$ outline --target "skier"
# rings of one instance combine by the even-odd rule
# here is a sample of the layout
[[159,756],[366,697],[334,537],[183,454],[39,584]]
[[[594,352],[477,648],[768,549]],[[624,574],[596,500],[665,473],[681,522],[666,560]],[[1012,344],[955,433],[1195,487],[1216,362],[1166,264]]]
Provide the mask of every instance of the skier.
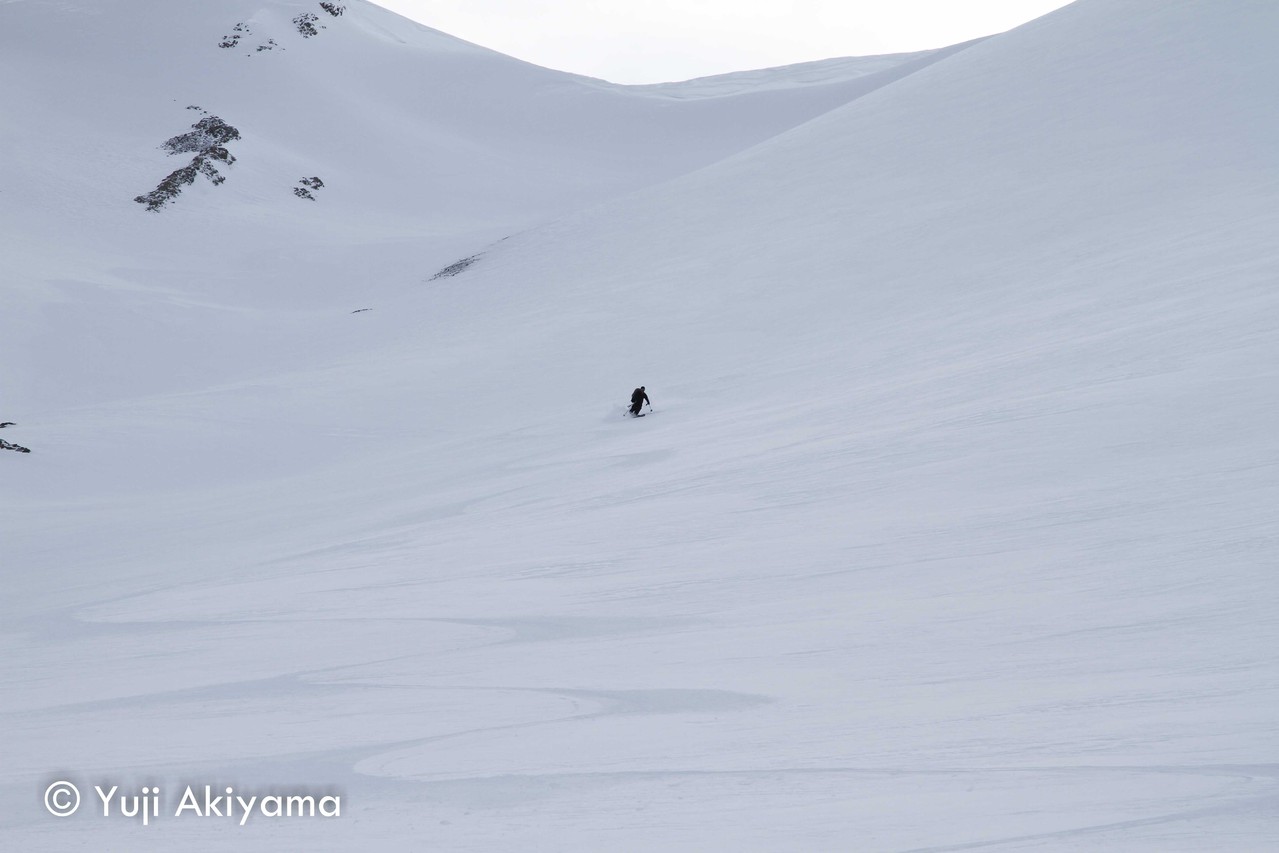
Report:
[[641,386],[633,391],[631,398],[630,414],[635,417],[639,417],[641,409],[643,404],[649,404],[651,409],[651,404],[647,396],[644,386]]

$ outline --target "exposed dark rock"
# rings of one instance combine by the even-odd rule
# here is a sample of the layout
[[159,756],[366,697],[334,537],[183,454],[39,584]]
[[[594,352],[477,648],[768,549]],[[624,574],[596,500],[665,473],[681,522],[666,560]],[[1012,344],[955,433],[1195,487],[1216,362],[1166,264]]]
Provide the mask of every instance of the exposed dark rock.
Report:
[[293,189],[294,194],[299,197],[314,201],[315,199],[312,190],[317,191],[325,186],[323,182],[319,177],[312,177],[308,178],[304,177],[297,182],[302,185]]
[[246,23],[241,22],[236,24],[232,30],[232,34],[225,36],[218,46],[223,49],[227,49],[236,47],[243,35],[252,34]]
[[309,38],[318,34],[323,25],[317,27],[315,22],[319,20],[318,16],[313,13],[302,13],[294,18],[293,22],[300,34],[305,38]]
[[161,147],[173,154],[179,153],[202,152],[221,146],[240,138],[240,133],[217,116],[207,115],[192,125],[192,131],[168,139]]
[[481,254],[475,255],[461,259],[442,269],[430,278],[433,281],[444,278],[450,278],[462,273],[479,260]]
[[334,17],[339,17],[345,12],[345,5],[331,2],[320,2],[320,7]]
[[230,166],[236,159],[225,146],[231,142],[241,138],[239,131],[215,115],[207,115],[191,126],[191,131],[168,139],[161,147],[171,154],[194,153],[191,163],[167,175],[155,189],[134,199],[136,203],[144,204],[149,211],[157,211],[178,197],[184,187],[193,184],[198,175],[203,175],[215,185],[219,185],[226,180],[216,167],[215,160]]

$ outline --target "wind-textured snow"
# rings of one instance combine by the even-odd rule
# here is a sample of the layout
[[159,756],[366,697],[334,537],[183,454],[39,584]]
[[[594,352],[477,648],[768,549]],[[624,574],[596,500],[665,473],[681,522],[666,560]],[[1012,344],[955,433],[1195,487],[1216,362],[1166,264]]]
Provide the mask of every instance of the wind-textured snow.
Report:
[[[355,0],[305,41],[287,26],[313,3],[28,3],[0,4],[0,250],[5,260],[0,416],[30,453],[0,457],[3,656],[0,660],[0,828],[6,849],[613,850],[1270,850],[1279,847],[1277,413],[1279,234],[1279,8],[1266,0],[1084,0],[1007,34],[863,74],[763,75],[757,88],[627,89],[535,68],[448,38]],[[260,791],[312,785],[343,793],[340,819],[231,821],[48,816],[39,798],[54,779],[125,785],[207,783]],[[155,214],[130,201],[173,168],[157,147],[198,119],[194,104],[240,130],[223,186],[197,183]],[[631,389],[645,384],[654,416],[619,417]],[[290,189],[312,175],[324,180],[312,203]],[[242,21],[251,39],[216,47]]]

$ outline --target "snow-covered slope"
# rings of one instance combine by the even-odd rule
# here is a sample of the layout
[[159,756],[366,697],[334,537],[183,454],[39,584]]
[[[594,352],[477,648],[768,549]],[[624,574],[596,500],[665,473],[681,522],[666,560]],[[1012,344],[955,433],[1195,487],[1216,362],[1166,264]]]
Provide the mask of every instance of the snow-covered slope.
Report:
[[[147,394],[10,415],[34,453],[4,458],[4,623],[4,829],[26,849],[211,847],[340,849],[1263,850],[1279,844],[1276,767],[1275,402],[1279,205],[1277,8],[1262,1],[1085,0],[1035,23],[945,57],[823,116],[696,171],[511,236],[452,278],[369,290],[368,312],[295,315],[307,360],[263,360],[256,374],[211,381],[176,358]],[[58,777],[125,785],[234,784],[240,791],[327,786],[345,795],[344,818],[325,821],[252,820],[242,829],[170,817],[149,828],[85,813],[58,823],[34,801]],[[638,422],[617,416],[629,388],[645,383],[657,411]],[[334,255],[352,266],[380,252],[373,227]],[[137,309],[138,337],[171,319],[155,306]],[[246,323],[279,316],[246,300]]]
[[[244,133],[232,149],[239,159],[218,199],[222,211],[251,200],[272,217],[308,209],[293,202],[297,175],[326,167],[331,171],[322,198],[358,222],[402,229],[429,223],[457,232],[478,217],[487,228],[496,208],[514,224],[700,166],[816,115],[835,102],[823,95],[816,106],[802,93],[766,109],[658,104],[625,88],[531,66],[422,27],[360,0],[340,4],[342,16],[328,15],[313,1],[183,4],[146,0],[54,4],[24,0],[4,6],[5,112],[27,120],[6,122],[7,146],[24,160],[10,167],[19,201],[43,200],[39,214],[66,215],[51,166],[58,167],[87,216],[119,206],[148,188],[179,162],[165,156],[158,145],[197,118],[185,110],[194,104],[216,113]],[[296,21],[307,14],[315,19],[316,35],[302,36]],[[77,181],[76,165],[95,167]]]
[[969,45],[965,44],[939,50],[924,51],[912,54],[894,54],[860,57],[846,57],[704,77],[683,81],[627,86],[627,90],[678,99],[692,99],[747,94],[758,96],[761,92],[817,87],[845,87],[854,80],[864,84],[880,84],[885,75],[904,76],[910,72]]
[[[532,66],[422,27],[362,0],[335,4],[286,0],[179,3],[157,0],[50,3],[24,0],[0,7],[0,138],[6,155],[0,169],[0,231],[16,330],[6,330],[0,356],[14,371],[6,395],[24,408],[123,397],[153,389],[176,390],[171,372],[152,369],[160,354],[184,349],[192,369],[180,378],[207,381],[242,375],[256,363],[280,364],[311,357],[304,337],[316,321],[304,311],[356,310],[376,295],[400,290],[512,233],[552,217],[698,168],[790,128],[892,79],[883,72],[700,100],[677,101]],[[201,176],[150,217],[137,202],[182,166],[196,168],[193,149],[169,154],[161,145],[214,118],[228,127],[224,155],[204,158],[220,185]],[[131,326],[140,312],[152,317],[158,301],[167,311],[141,340]],[[270,306],[276,314],[249,319],[242,311]],[[895,58],[916,69],[928,56]]]

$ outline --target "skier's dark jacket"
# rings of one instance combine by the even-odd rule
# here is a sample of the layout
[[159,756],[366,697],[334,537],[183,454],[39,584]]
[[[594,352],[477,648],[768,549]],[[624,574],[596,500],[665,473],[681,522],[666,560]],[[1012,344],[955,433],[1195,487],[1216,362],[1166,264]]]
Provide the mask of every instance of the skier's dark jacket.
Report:
[[633,391],[631,399],[631,410],[634,414],[639,412],[643,404],[647,403],[650,405],[644,386],[641,386]]

